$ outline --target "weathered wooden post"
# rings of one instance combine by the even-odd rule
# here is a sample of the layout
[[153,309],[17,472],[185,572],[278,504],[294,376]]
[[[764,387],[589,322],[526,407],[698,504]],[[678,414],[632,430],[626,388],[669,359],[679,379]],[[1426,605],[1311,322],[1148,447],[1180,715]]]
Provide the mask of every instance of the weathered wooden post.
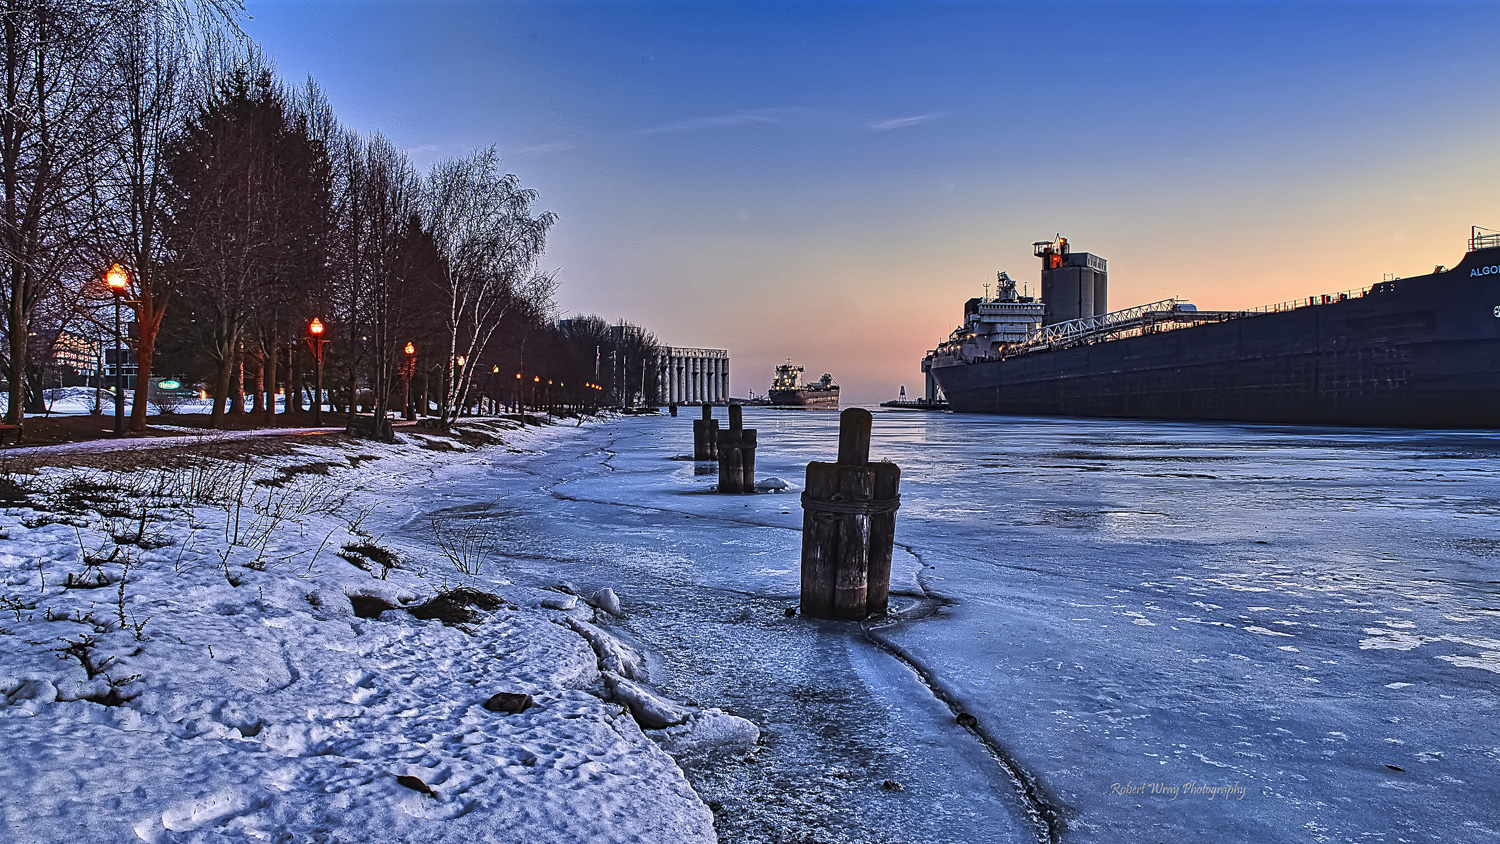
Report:
[[675,402],[669,405],[669,410],[671,418],[676,418],[678,415],[678,408]]
[[717,459],[717,447],[718,421],[712,418],[712,406],[705,404],[702,408],[702,418],[694,421],[694,460],[699,461],[713,461]]
[[755,464],[756,430],[743,428],[742,406],[732,403],[728,408],[729,418],[729,429],[717,431],[718,438],[719,480],[718,491],[722,493],[752,493],[755,488]]
[[808,465],[802,501],[804,518],[801,559],[801,604],[804,614],[833,619],[861,619],[887,610],[894,539],[895,513],[899,506],[899,467],[889,462],[869,464],[872,417],[866,409],[850,408],[841,413],[838,461],[834,463],[812,462]]

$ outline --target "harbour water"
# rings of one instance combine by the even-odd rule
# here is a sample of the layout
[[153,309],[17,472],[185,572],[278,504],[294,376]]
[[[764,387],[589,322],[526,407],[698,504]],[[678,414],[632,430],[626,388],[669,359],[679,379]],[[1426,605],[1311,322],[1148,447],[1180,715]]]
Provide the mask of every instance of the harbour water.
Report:
[[[490,475],[451,481],[442,491],[454,507],[493,501],[509,576],[617,589],[629,613],[625,629],[658,655],[652,679],[665,690],[760,722],[766,745],[753,761],[689,760],[686,766],[726,842],[1073,841],[1490,841],[1500,832],[1500,593],[1500,438],[1492,434],[961,416],[876,411],[872,457],[896,461],[904,471],[893,579],[897,617],[862,627],[786,616],[797,597],[800,511],[796,495],[717,496],[704,466],[676,458],[692,451],[689,419],[625,418],[580,429],[548,455],[500,454]],[[803,466],[836,453],[837,414],[746,409],[746,427],[759,428],[759,473],[800,484]]]

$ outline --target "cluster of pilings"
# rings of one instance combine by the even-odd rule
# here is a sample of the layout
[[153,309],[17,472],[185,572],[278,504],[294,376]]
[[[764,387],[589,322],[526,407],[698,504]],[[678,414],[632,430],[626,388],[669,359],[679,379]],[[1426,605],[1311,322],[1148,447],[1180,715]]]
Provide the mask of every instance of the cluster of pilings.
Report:
[[[869,457],[873,418],[867,409],[849,408],[841,414],[837,462],[809,462],[802,499],[804,514],[801,555],[801,608],[805,615],[834,619],[862,619],[887,611],[894,543],[895,515],[899,505],[900,468],[889,462],[870,463]],[[719,493],[754,493],[756,430],[743,428],[743,411],[739,405],[729,405],[729,428],[720,430],[709,406],[703,407],[702,418],[693,421],[695,461],[718,461]]]

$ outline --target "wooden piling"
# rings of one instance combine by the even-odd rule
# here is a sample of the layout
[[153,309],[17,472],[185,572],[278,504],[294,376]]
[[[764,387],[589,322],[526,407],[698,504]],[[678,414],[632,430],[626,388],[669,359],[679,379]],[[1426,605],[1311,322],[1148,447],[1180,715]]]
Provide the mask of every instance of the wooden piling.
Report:
[[868,463],[873,418],[867,410],[853,408],[843,411],[840,421],[839,459],[836,463],[809,462],[803,496],[804,520],[801,566],[802,611],[811,616],[840,619],[862,619],[887,609],[896,510],[899,506],[899,468],[889,463]]
[[712,407],[706,404],[702,408],[702,418],[693,421],[694,439],[694,459],[698,461],[713,461],[717,459],[717,447],[718,421],[712,418]]
[[892,502],[890,509],[878,508],[870,517],[868,590],[866,608],[869,614],[883,613],[887,610],[895,533],[895,507],[899,505],[899,492],[900,470],[896,463],[880,462],[871,465],[874,470],[873,487],[873,502]]
[[756,430],[743,428],[743,408],[738,404],[729,406],[729,429],[717,431],[717,438],[719,482],[718,491],[722,493],[754,493],[755,469]]

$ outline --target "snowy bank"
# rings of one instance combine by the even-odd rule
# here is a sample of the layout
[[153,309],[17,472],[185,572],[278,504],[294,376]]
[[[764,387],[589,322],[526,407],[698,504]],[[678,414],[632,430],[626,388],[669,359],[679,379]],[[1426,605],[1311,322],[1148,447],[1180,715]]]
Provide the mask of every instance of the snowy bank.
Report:
[[[610,628],[615,616],[562,591],[515,584],[502,579],[484,509],[431,523],[431,544],[387,542],[387,531],[422,514],[423,480],[503,462],[508,449],[545,449],[554,430],[490,425],[467,436],[405,435],[395,447],[331,438],[229,447],[260,453],[250,461],[231,459],[224,443],[147,451],[8,457],[0,470],[0,776],[7,841],[178,841],[472,841],[504,836],[530,842],[716,841],[712,816],[669,755],[754,751],[759,731],[744,719],[666,699],[650,688],[643,655]],[[602,603],[621,612],[613,591]]]

